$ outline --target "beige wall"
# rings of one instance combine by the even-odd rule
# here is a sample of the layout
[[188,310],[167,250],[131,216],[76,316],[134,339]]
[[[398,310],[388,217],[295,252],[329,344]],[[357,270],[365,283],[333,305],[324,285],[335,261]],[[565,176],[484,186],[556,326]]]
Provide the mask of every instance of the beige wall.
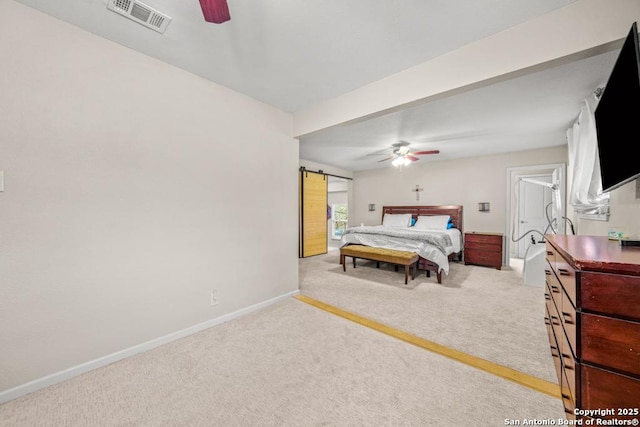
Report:
[[577,230],[577,234],[590,235],[607,235],[610,229],[623,232],[628,238],[635,239],[640,239],[640,197],[637,193],[637,184],[635,180],[615,190],[610,193],[610,216],[608,221],[601,221],[577,218],[575,220]]
[[[566,145],[552,148],[446,161],[422,161],[401,169],[391,167],[354,173],[353,192],[353,204],[351,208],[351,225],[362,223],[369,225],[376,225],[381,223],[381,206],[386,205],[439,205],[448,204],[463,205],[464,227],[466,231],[505,232],[506,218],[507,168],[556,163],[567,163],[567,152]],[[492,205],[489,213],[478,212],[478,202],[488,202]],[[416,201],[416,184],[424,189],[419,194],[420,200]],[[368,212],[368,204],[376,204],[375,212]]]
[[[381,207],[385,205],[426,205],[461,204],[464,208],[464,230],[469,231],[482,231],[507,233],[506,202],[507,168],[564,163],[568,162],[566,145],[551,148],[448,161],[436,161],[413,164],[403,169],[390,167],[354,173],[352,201],[350,205],[350,226],[359,224],[376,225],[381,223]],[[568,207],[569,216],[574,223],[577,234],[607,235],[609,228],[626,231],[632,238],[640,238],[640,198],[636,198],[636,182],[631,182],[611,193],[611,215],[609,221],[596,221],[577,218]],[[491,213],[478,212],[478,202],[491,202]],[[414,190],[417,184],[423,189],[417,202]],[[369,212],[367,206],[372,203],[376,205],[375,212]]]
[[[0,393],[23,384],[290,293],[297,293],[297,189],[298,143],[292,137],[292,116],[11,1],[0,1],[0,171],[4,171],[5,189],[0,195]],[[210,289],[217,289],[219,305],[210,305]]]

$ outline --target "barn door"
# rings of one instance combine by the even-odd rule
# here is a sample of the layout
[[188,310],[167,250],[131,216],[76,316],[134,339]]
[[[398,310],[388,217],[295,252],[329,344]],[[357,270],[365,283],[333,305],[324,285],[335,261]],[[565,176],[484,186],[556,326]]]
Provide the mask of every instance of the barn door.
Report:
[[328,180],[325,174],[302,170],[300,171],[299,192],[300,190],[299,204],[299,231],[300,235],[299,252],[299,257],[303,258],[305,257],[327,253],[327,223],[328,219],[327,188],[327,184]]

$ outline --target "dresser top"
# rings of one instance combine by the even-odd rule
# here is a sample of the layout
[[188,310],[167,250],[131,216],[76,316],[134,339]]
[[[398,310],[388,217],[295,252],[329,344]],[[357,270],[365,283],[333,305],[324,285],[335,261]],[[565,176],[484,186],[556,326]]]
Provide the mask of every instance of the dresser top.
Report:
[[610,240],[605,236],[563,235],[545,235],[547,241],[568,260],[570,260],[576,269],[586,271],[596,271],[634,275],[640,275],[640,247],[621,247],[617,241]]

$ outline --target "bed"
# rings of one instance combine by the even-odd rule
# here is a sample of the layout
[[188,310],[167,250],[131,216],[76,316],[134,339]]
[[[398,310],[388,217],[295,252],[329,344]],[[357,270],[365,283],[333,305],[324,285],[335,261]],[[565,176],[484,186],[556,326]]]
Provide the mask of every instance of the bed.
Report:
[[[382,210],[382,225],[349,227],[342,236],[340,246],[355,244],[414,252],[419,255],[418,269],[426,271],[427,277],[431,271],[436,273],[440,284],[442,279],[442,273],[449,274],[449,262],[456,259],[461,261],[463,257],[463,224],[462,205],[440,205],[438,206],[384,206]],[[405,225],[405,219],[410,219],[409,223]]]

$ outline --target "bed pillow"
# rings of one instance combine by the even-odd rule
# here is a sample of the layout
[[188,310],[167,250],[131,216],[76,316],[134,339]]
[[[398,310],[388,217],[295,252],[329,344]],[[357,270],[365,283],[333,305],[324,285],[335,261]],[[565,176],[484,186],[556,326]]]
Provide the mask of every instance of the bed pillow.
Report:
[[431,215],[429,216],[419,216],[413,228],[421,230],[430,229],[439,229],[444,230],[449,228],[448,224],[450,223],[450,215]]
[[405,228],[410,226],[412,216],[409,214],[385,214],[383,218],[382,226],[384,227]]

